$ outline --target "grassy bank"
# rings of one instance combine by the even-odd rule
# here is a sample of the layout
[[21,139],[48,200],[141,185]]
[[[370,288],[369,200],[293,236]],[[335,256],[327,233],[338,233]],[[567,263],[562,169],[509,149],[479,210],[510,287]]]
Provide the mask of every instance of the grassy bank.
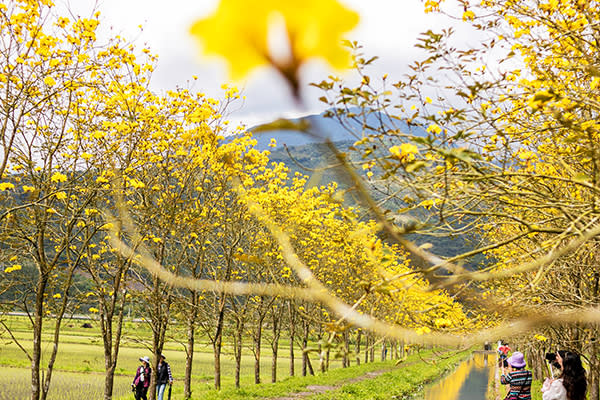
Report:
[[[397,366],[393,361],[370,363],[343,369],[339,368],[315,376],[299,377],[289,377],[274,384],[249,385],[240,389],[225,389],[221,391],[196,389],[193,394],[193,399],[214,400],[273,399],[304,391],[304,399],[347,399],[366,400],[399,398],[417,392],[422,389],[424,385],[437,379],[453,368],[468,356],[468,352],[454,354],[447,358],[435,361],[427,360],[435,355],[430,351],[425,351],[408,357],[403,363]],[[182,388],[173,387],[174,398],[182,398]],[[372,372],[372,378],[360,380],[365,375]],[[328,391],[319,394],[315,386]]]
[[448,357],[426,362],[419,359],[415,362],[406,362],[404,367],[395,368],[376,377],[358,382],[346,384],[335,390],[310,397],[311,400],[342,400],[346,399],[363,400],[401,399],[406,398],[422,390],[425,385],[437,380],[451,371],[462,361],[469,357],[470,351],[453,354]]

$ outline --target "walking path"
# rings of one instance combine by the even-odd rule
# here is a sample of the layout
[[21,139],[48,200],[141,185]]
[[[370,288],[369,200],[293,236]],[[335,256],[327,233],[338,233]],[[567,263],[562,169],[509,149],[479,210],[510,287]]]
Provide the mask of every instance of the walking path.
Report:
[[336,385],[308,385],[305,391],[293,393],[288,395],[284,397],[279,397],[267,399],[268,400],[296,400],[304,398],[310,396],[327,392],[333,390],[335,390],[345,385],[362,381],[368,379],[372,379],[378,376],[391,370],[390,368],[383,370],[368,372],[364,375],[343,381]]
[[292,393],[282,397],[269,398],[264,400],[296,400],[338,389],[346,385],[363,381],[369,379],[373,379],[385,373],[393,370],[397,368],[403,368],[411,366],[417,363],[417,360],[406,364],[402,363],[386,369],[368,372],[360,376],[348,379],[345,380],[335,385],[310,385],[306,386],[305,390],[300,392]]

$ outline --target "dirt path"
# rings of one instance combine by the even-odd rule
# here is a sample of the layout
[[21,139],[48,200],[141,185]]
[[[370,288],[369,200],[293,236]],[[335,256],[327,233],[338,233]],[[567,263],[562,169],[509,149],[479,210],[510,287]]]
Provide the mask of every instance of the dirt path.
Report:
[[283,397],[265,398],[265,400],[296,400],[305,398],[312,395],[321,394],[333,390],[335,390],[345,385],[363,381],[369,379],[373,379],[385,373],[398,368],[403,368],[411,366],[417,363],[419,361],[413,361],[408,363],[401,363],[386,369],[368,372],[360,376],[345,380],[335,385],[309,385],[301,392],[291,393]]
[[320,394],[333,390],[337,389],[345,385],[353,383],[362,381],[368,379],[372,379],[382,374],[392,370],[393,368],[389,369],[381,370],[376,371],[368,372],[363,375],[350,379],[345,380],[335,385],[308,385],[305,391],[293,393],[282,397],[270,398],[266,400],[296,400],[308,397],[313,395]]

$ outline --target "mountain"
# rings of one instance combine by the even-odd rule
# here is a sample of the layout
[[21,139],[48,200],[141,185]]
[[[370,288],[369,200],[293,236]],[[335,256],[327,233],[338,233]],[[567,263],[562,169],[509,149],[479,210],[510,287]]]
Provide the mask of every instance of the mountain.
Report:
[[[325,113],[317,115],[311,115],[288,122],[289,127],[307,122],[312,129],[323,133],[323,136],[312,136],[297,130],[289,129],[274,129],[263,132],[253,133],[258,142],[256,147],[260,150],[270,150],[270,161],[285,163],[292,175],[297,172],[310,177],[309,186],[320,186],[335,181],[341,189],[354,186],[349,180],[347,172],[341,167],[336,167],[337,159],[325,143],[325,138],[329,138],[339,150],[346,153],[350,161],[357,163],[361,161],[361,152],[348,149],[360,138],[375,131],[372,127],[383,125],[420,137],[427,136],[427,132],[422,128],[408,125],[402,121],[394,120],[381,113],[370,113],[364,124],[359,121],[346,119],[342,121],[327,117]],[[441,257],[450,257],[470,251],[477,246],[477,237],[466,237],[461,235],[435,236],[410,234],[406,236],[418,245],[429,243],[433,246],[432,251]],[[470,270],[478,269],[486,264],[484,257],[480,255],[465,261],[465,267]],[[387,206],[393,209],[401,209],[407,206],[399,194],[393,199],[388,199]],[[407,139],[391,136],[384,147],[374,149],[374,152],[387,152],[390,145],[399,143]],[[352,206],[361,203],[353,190],[345,195],[345,203]],[[372,185],[367,185],[375,201],[382,201],[382,192]],[[431,219],[416,212],[413,216],[420,220],[430,220],[430,223],[435,223],[436,218]],[[275,121],[271,124],[265,124],[271,127],[287,124]],[[275,148],[270,147],[271,138],[275,138],[277,143]],[[357,166],[356,171],[362,174],[364,170]],[[366,212],[365,217],[375,218]],[[258,130],[262,129],[259,125]]]
[[[403,121],[397,120],[377,111],[370,112],[366,118],[358,119],[358,117],[341,117],[341,120],[329,116],[333,114],[330,110],[323,113],[310,115],[301,118],[291,119],[288,127],[278,128],[278,121],[248,129],[258,142],[256,148],[260,150],[271,150],[270,143],[272,138],[276,139],[277,144],[276,148],[283,147],[284,143],[289,147],[295,147],[324,142],[329,139],[333,142],[355,142],[364,136],[375,132],[374,127],[385,126],[385,130],[395,129],[418,136],[428,135],[422,127],[410,126]],[[314,135],[309,134],[293,128],[293,125],[306,125]],[[274,129],[264,131],[265,125],[271,125]],[[349,115],[353,115],[351,109]],[[358,109],[355,114],[358,114]]]

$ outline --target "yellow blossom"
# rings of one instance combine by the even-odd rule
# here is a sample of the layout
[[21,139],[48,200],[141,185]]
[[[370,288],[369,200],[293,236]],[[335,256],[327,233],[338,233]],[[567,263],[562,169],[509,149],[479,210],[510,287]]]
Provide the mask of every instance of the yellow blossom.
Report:
[[1,183],[0,184],[0,191],[4,191],[8,189],[13,189],[15,185],[9,182],[3,182]]
[[441,133],[442,129],[439,125],[435,124],[431,124],[427,129],[427,132],[437,134]]
[[390,153],[395,157],[398,158],[403,158],[418,153],[418,149],[417,146],[411,143],[403,143],[399,146],[393,146],[389,148]]
[[468,10],[464,12],[462,16],[463,21],[472,20],[474,19],[475,15],[473,11],[469,10]]
[[57,83],[56,82],[51,76],[46,76],[48,77],[44,78],[44,83],[48,86],[53,86]]
[[350,60],[347,50],[341,46],[342,34],[354,28],[358,21],[358,14],[344,7],[336,0],[306,0],[302,2],[267,0],[249,2],[245,0],[221,0],[215,14],[205,19],[197,21],[191,28],[191,34],[202,41],[204,52],[210,55],[221,55],[229,61],[234,79],[243,78],[253,69],[274,61],[277,57],[268,46],[278,17],[283,24],[283,39],[289,41],[289,59],[280,64],[287,64],[292,60],[301,63],[309,58],[322,57],[335,68],[347,68]]
[[22,266],[19,264],[14,264],[16,265],[12,265],[12,266],[5,269],[5,273],[10,273],[14,271],[17,271],[22,269]]
[[66,175],[59,172],[56,172],[52,175],[51,180],[53,182],[64,182],[67,180],[67,176]]

